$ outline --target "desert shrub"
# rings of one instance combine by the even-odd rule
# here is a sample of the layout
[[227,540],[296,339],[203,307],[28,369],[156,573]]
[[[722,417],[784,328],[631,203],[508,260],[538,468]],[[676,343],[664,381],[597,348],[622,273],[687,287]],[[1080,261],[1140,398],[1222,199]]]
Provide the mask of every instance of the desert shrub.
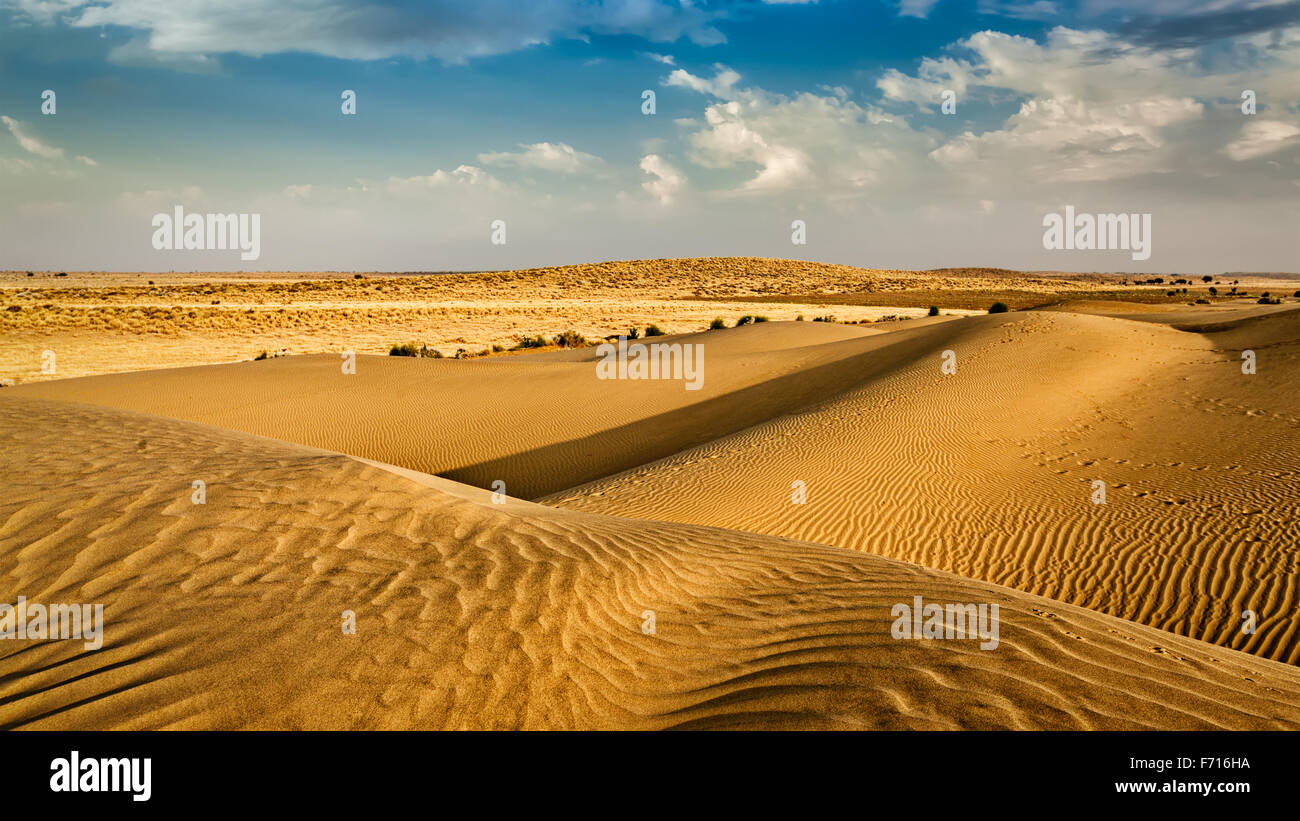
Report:
[[938,316],[940,312],[938,307],[931,305],[928,310],[928,316]]
[[755,316],[753,320],[756,323],[768,322],[769,318],[765,316]]
[[443,355],[438,351],[423,344],[417,347],[415,343],[411,342],[392,346],[389,352],[389,356],[401,356],[427,358],[443,358]]
[[1209,300],[1203,298],[1199,298],[1195,300],[1195,304],[1210,304]]
[[1270,298],[1266,296],[1262,296],[1257,300],[1257,304],[1280,304],[1281,300],[1277,298]]
[[1201,280],[1205,283],[1209,283],[1213,281],[1213,275],[1203,275]]
[[1269,298],[1271,296],[1270,292],[1265,291],[1261,293],[1261,297],[1265,298]]
[[10,312],[20,312],[23,308],[19,305],[11,305],[6,308]]
[[500,353],[505,351],[505,348],[501,345],[496,343],[492,343],[490,351],[494,353]]
[[827,314],[823,316],[816,317],[811,321],[818,322],[822,322],[833,323],[837,322],[836,316]]
[[267,351],[263,349],[254,359],[254,361],[259,361],[268,359],[269,355]]
[[550,345],[550,341],[543,335],[537,335],[533,337],[523,336],[520,340],[511,350],[516,350],[538,348],[546,347]]
[[738,319],[736,323],[736,327],[740,327],[749,324],[753,321],[754,317],[750,315],[744,315]]
[[554,343],[562,348],[575,347],[583,347],[586,343],[585,337],[573,330],[567,330],[553,338]]
[[354,279],[357,280],[363,279],[363,275],[361,274],[354,274]]
[[1212,286],[1208,289],[1209,294],[1212,295],[1217,295],[1218,292],[1216,287]]
[[720,317],[716,317],[711,322],[709,326],[709,330],[717,330],[726,328],[725,321]]
[[665,335],[664,331],[654,324],[651,324],[646,326],[644,334],[645,338]]
[[639,338],[640,334],[639,328],[632,327],[628,329],[627,338],[631,339],[635,339]]
[[1293,297],[1298,298],[1300,298],[1300,290],[1298,290],[1294,292]]
[[794,321],[801,321],[799,322],[805,321],[803,316],[804,315],[800,314],[796,316],[796,320]]
[[1009,308],[1004,302],[995,302],[989,309],[989,314],[1008,312]]

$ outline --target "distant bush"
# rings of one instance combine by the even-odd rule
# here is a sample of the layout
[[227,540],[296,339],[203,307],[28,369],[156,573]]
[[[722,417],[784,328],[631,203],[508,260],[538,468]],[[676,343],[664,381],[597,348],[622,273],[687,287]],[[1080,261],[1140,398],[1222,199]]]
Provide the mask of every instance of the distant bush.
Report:
[[1195,304],[1210,304],[1209,300],[1203,298],[1199,298],[1195,300]]
[[1217,295],[1218,292],[1216,287],[1212,286],[1208,289],[1209,294],[1212,295]]
[[401,356],[427,358],[444,358],[441,353],[423,344],[417,347],[414,343],[405,343],[403,344],[395,345],[390,349],[389,356]]
[[627,334],[626,333],[627,338],[634,339],[639,338],[640,334],[639,328],[634,327],[630,327]]
[[524,336],[520,340],[511,350],[516,350],[548,347],[551,343],[544,335],[538,335],[533,337]]
[[553,341],[557,345],[562,348],[575,348],[585,346],[586,342],[585,338],[580,334],[572,330],[568,330],[556,336]]
[[754,317],[750,315],[744,315],[738,319],[736,323],[736,327],[740,327],[749,324],[753,321]]
[[799,322],[805,321],[803,316],[804,315],[800,314],[796,316],[796,320],[794,321],[801,321]]
[[1209,283],[1213,281],[1213,275],[1203,275],[1201,280],[1205,283]]
[[769,318],[765,316],[755,316],[753,322],[757,323],[769,322]]
[[354,274],[354,279],[358,280],[363,279],[363,275],[361,274]]
[[827,315],[818,317],[814,317],[812,321],[817,322],[822,322],[833,323],[837,322],[836,316],[827,314]]
[[1294,292],[1293,296],[1296,298],[1300,298],[1300,290],[1298,290]]
[[1265,291],[1261,293],[1261,297],[1266,298],[1267,298],[1271,296],[1270,292]]
[[1262,296],[1257,300],[1257,304],[1280,304],[1281,300],[1277,298],[1270,298],[1266,296]]
[[664,331],[654,324],[651,324],[646,326],[644,334],[645,338],[665,335]]
[[1009,308],[1004,302],[995,302],[989,309],[989,314],[1008,312]]
[[721,317],[716,317],[711,322],[709,326],[709,330],[714,330],[727,328],[725,322]]
[[263,350],[254,359],[254,361],[259,361],[268,359],[269,355],[267,351]]
[[500,353],[506,350],[501,344],[493,343],[490,348],[491,352],[496,353]]
[[930,306],[928,312],[928,316],[938,316],[940,312],[938,306]]

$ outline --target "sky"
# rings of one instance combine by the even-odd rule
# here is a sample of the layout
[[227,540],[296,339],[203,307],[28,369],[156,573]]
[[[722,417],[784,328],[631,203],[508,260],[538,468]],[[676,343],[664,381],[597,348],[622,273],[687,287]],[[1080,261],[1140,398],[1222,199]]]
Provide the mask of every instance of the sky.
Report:
[[[1159,272],[1300,271],[1300,0],[791,0],[533,0],[370,0],[0,0],[0,269],[152,271],[412,271],[495,270],[620,259],[704,256],[785,257],[880,268],[995,267],[1054,270]],[[183,213],[260,215],[260,254],[246,261],[238,251],[156,249],[154,217]],[[1075,214],[1150,214],[1150,258],[1119,248],[1044,248],[1045,217]],[[355,92],[355,113],[343,112],[346,90]]]

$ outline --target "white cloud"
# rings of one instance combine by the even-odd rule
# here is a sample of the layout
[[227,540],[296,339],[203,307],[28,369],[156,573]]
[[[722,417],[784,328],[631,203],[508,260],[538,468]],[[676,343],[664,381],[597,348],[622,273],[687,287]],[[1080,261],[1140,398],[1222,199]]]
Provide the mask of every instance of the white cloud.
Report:
[[56,160],[64,158],[64,149],[48,145],[27,132],[28,125],[7,116],[0,116],[0,120],[8,129],[17,141],[20,147],[29,153],[35,154],[46,159]]
[[642,183],[642,188],[657,200],[661,205],[668,205],[672,203],[675,197],[684,187],[686,183],[686,177],[677,169],[656,154],[650,154],[643,157],[640,162],[640,169],[656,178]]
[[[480,168],[462,164],[452,171],[447,172],[440,169],[428,176],[398,177],[390,177],[383,184],[383,190],[390,194],[402,196],[420,196],[433,191],[450,188],[498,190],[502,188],[501,182]],[[363,190],[369,190],[369,185],[363,185]]]
[[724,99],[731,99],[734,95],[734,84],[740,80],[740,75],[733,70],[720,65],[715,67],[716,71],[715,77],[711,80],[696,76],[683,69],[675,69],[663,83],[668,86],[674,86],[687,88],[698,93],[703,93]]
[[[19,1],[19,6],[31,18],[47,22],[57,14],[74,26],[93,28],[119,26],[144,32],[149,50],[170,56],[236,53],[254,56],[299,51],[346,59],[375,60],[394,57],[433,58],[449,63],[463,63],[472,58],[506,53],[562,39],[579,39],[590,34],[611,35],[634,34],[656,42],[674,42],[682,38],[703,46],[726,41],[713,23],[726,12],[699,4],[669,0],[617,0],[597,4],[580,0],[555,0],[543,3],[520,3],[513,0],[426,0],[415,5],[394,0],[372,0],[363,5],[345,0],[299,0],[293,3],[258,0],[110,0],[78,3]],[[192,71],[196,63],[180,63],[173,67]],[[121,59],[135,59],[139,56],[129,51]]]
[[1244,124],[1239,138],[1225,147],[1226,154],[1234,161],[1242,161],[1274,153],[1280,150],[1300,144],[1300,128],[1293,124],[1270,120],[1257,120],[1251,119]]
[[752,164],[759,167],[755,175],[742,184],[739,190],[752,193],[788,189],[821,190],[827,197],[880,185],[903,156],[913,156],[913,168],[933,145],[932,137],[911,130],[903,118],[888,115],[874,106],[861,106],[848,99],[848,92],[841,88],[826,88],[824,95],[807,92],[788,97],[753,88],[738,89],[739,74],[720,65],[713,80],[701,78],[680,69],[668,78],[669,83],[724,99],[705,108],[704,124],[685,120],[682,127],[699,129],[689,135],[690,161],[707,168],[723,169]]
[[933,7],[937,4],[938,0],[901,0],[899,7],[899,16],[908,16],[920,18],[926,18]]
[[529,145],[521,145],[522,152],[509,152],[483,153],[478,155],[479,161],[487,165],[504,166],[513,166],[521,168],[575,174],[589,174],[599,172],[604,166],[604,161],[593,155],[577,151],[571,146],[561,142],[557,143],[541,142]]

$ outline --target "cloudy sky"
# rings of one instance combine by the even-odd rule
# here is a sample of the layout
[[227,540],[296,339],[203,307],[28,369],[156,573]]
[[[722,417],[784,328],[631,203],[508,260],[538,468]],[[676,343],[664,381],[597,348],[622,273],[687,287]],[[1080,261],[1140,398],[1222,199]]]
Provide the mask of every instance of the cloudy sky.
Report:
[[[752,0],[424,0],[0,0],[0,269],[213,270],[481,270],[630,258],[723,255],[790,257],[877,267],[989,266],[1087,271],[1300,271],[1300,0],[838,0],[767,2]],[[261,257],[243,262],[236,251],[155,251],[151,217],[178,206],[189,212],[261,214]],[[1145,262],[1119,250],[1055,251],[1043,249],[1043,217],[1070,205],[1078,212],[1152,214],[1152,255]],[[507,223],[505,245],[490,242],[493,220]],[[791,244],[793,220],[806,223],[806,245]],[[346,88],[356,92],[356,115],[340,111]],[[45,90],[55,91],[55,114],[41,113]],[[1241,111],[1245,90],[1254,91],[1255,114]],[[655,113],[642,113],[646,90],[655,94]],[[955,113],[942,110],[944,91],[952,91]]]

